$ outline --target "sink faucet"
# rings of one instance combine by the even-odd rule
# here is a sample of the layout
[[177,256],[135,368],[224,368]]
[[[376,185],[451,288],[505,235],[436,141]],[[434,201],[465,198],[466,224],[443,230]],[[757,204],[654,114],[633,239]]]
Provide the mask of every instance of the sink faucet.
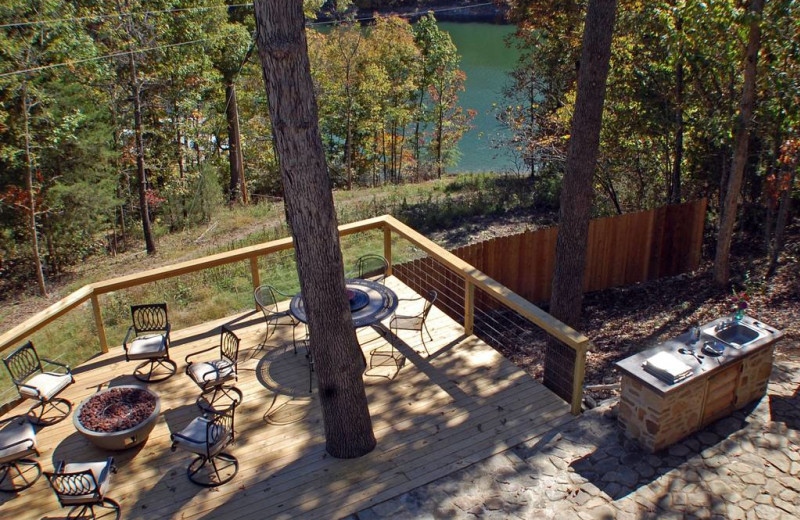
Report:
[[697,343],[700,339],[701,335],[701,331],[698,325],[696,324],[695,324],[691,327],[690,332],[690,343],[693,344]]

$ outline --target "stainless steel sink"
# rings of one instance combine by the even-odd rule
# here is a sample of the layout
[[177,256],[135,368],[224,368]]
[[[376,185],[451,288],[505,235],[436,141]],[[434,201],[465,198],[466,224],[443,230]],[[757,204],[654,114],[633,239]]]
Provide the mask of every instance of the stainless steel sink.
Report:
[[702,330],[703,335],[711,337],[733,348],[741,348],[750,343],[757,340],[768,336],[771,332],[740,322],[728,323],[718,330],[714,327],[709,327]]

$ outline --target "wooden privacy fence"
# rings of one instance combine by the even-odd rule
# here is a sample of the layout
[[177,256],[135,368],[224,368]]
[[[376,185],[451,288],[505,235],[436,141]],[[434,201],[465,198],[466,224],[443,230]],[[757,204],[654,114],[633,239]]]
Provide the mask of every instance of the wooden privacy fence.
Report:
[[[702,200],[663,207],[652,210],[592,220],[589,227],[587,258],[583,284],[584,292],[594,291],[641,282],[694,270],[699,266],[707,200]],[[552,227],[493,239],[455,249],[451,252],[520,295],[533,302],[549,301],[551,292],[551,284],[555,266],[555,252],[558,227]]]

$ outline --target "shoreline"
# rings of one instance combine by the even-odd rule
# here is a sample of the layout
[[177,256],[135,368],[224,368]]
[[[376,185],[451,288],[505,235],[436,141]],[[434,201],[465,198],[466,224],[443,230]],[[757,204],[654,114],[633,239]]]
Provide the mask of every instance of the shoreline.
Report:
[[[355,17],[365,23],[375,14],[386,16],[391,15],[398,15],[408,18],[412,21],[416,21],[430,11],[439,11],[435,13],[436,20],[440,22],[448,22],[467,23],[471,22],[488,23],[498,25],[511,25],[507,18],[508,9],[486,1],[471,1],[467,0],[457,1],[449,0],[437,1],[426,1],[424,5],[390,8],[361,8],[355,11]],[[331,22],[336,19],[328,13],[321,13],[317,18],[316,22]]]

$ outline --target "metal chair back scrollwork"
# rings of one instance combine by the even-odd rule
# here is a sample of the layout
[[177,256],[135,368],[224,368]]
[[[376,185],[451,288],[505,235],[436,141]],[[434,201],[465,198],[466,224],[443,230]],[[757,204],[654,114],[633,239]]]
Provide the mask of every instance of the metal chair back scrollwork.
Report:
[[101,508],[115,514],[114,518],[120,518],[120,507],[117,502],[104,496],[110,487],[110,474],[117,472],[113,462],[113,457],[109,457],[105,462],[83,463],[74,463],[66,464],[62,460],[58,465],[55,472],[45,474],[62,507],[72,507],[67,518],[84,518],[89,512],[92,518],[98,517],[94,508]]
[[144,333],[155,332],[163,332],[167,330],[169,322],[166,302],[159,304],[148,304],[131,306],[131,312],[133,327],[137,335]]

